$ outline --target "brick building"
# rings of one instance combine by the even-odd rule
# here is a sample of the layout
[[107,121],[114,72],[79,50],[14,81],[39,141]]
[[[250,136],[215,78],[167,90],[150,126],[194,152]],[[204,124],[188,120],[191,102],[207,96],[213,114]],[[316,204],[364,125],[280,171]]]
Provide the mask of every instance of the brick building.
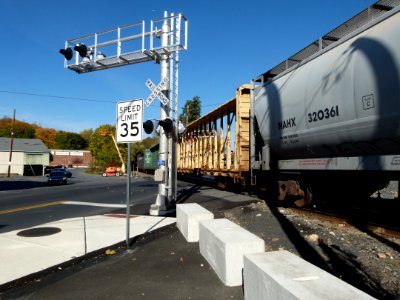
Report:
[[92,164],[93,158],[90,151],[86,150],[67,150],[51,149],[52,159],[49,166],[54,166],[61,165],[77,167],[88,167]]

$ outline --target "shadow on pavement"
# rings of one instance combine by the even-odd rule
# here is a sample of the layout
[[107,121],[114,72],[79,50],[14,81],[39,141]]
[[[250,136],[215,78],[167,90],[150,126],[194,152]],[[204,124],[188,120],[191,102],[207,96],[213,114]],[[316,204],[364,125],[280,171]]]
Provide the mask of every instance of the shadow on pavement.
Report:
[[9,190],[30,189],[32,188],[43,187],[47,186],[47,180],[43,181],[25,180],[1,180],[0,183],[0,191]]

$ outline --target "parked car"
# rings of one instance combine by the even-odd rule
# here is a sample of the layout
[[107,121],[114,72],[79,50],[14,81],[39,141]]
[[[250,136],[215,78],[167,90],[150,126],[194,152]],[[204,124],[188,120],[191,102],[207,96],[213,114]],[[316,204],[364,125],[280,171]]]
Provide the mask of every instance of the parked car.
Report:
[[68,177],[67,170],[63,169],[53,169],[48,176],[48,181],[46,182],[50,185],[51,184],[67,184],[68,182]]

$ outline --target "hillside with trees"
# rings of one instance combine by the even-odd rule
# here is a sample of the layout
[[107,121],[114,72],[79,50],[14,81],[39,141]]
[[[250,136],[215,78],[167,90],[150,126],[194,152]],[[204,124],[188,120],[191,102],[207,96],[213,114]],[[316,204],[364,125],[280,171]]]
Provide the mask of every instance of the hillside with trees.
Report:
[[[19,138],[35,138],[35,134],[36,130],[39,126],[16,120],[15,119],[14,130],[14,137]],[[11,135],[13,119],[9,118],[2,118],[4,119],[0,119],[0,137],[11,137]]]
[[[13,127],[13,119],[8,117],[3,117],[0,121],[0,137],[11,137],[12,127],[14,134],[14,138],[27,138],[31,139],[36,138],[42,140],[45,145],[50,149],[77,150],[90,150],[94,160],[94,165],[99,167],[116,166],[121,166],[121,160],[111,135],[115,136],[116,129],[114,125],[106,124],[100,126],[96,129],[85,129],[78,133],[57,130],[52,128],[44,128],[38,125],[16,120]],[[201,116],[201,102],[200,97],[196,96],[191,99],[186,101],[182,112],[179,116],[179,120],[185,125],[189,124]],[[132,143],[131,148],[131,160],[133,165],[136,165],[136,158],[139,153],[143,154],[145,150],[159,143],[159,136],[145,138],[141,143]],[[127,144],[117,144],[123,160],[127,162]]]
[[[101,126],[94,130],[90,129],[83,130],[79,134],[71,132],[61,131],[51,128],[43,128],[36,124],[32,124],[17,120],[16,119],[13,128],[13,119],[7,117],[0,119],[0,137],[11,137],[12,126],[14,133],[14,138],[26,138],[31,139],[36,138],[42,140],[45,145],[50,149],[86,150],[90,150],[94,159],[95,165],[103,167],[114,165],[120,166],[121,162],[120,158],[110,134],[115,135],[115,126],[107,124]],[[131,149],[131,159],[133,164],[136,164],[136,157],[138,153],[143,153],[146,148],[149,148],[160,141],[158,137],[150,137],[145,139],[140,143],[133,143]],[[127,161],[127,144],[117,144],[122,157],[125,162]]]
[[84,131],[85,135],[75,133],[71,132],[60,131],[50,128],[43,128],[36,124],[32,124],[17,120],[16,119],[13,128],[13,119],[9,118],[0,119],[0,137],[11,137],[12,128],[14,133],[14,138],[27,138],[31,139],[36,138],[42,140],[45,145],[50,149],[65,149],[84,150],[88,149],[90,136],[89,138],[86,133],[88,132]]

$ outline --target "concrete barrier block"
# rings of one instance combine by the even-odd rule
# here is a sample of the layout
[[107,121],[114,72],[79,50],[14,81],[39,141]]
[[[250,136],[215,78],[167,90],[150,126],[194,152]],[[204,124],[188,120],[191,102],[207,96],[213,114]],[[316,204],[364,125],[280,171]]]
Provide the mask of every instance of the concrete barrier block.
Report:
[[227,286],[237,286],[242,285],[243,254],[247,253],[257,253],[265,251],[265,244],[263,240],[252,233],[244,229],[238,225],[226,219],[216,219],[212,220],[200,221],[199,242],[200,252],[212,267],[223,283]]
[[199,221],[204,220],[209,220],[214,218],[213,212],[212,213],[196,203],[189,203],[187,204],[177,204],[176,207],[177,224],[178,228],[188,242],[199,242]]
[[250,254],[244,254],[244,286],[245,300],[273,299],[280,300],[284,300],[305,299],[309,300],[368,299],[375,299],[336,277],[317,267],[297,256],[287,251],[273,251],[264,253]]

